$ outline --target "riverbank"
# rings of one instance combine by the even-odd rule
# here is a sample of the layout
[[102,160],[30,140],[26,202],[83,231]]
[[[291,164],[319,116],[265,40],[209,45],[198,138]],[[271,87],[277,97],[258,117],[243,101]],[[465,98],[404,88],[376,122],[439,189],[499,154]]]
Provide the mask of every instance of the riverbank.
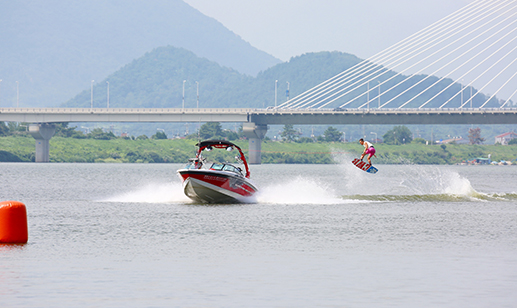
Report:
[[[142,140],[118,139],[106,140],[84,139],[53,137],[50,141],[50,162],[116,163],[183,163],[194,156],[197,140],[179,139],[157,140],[150,139]],[[515,163],[517,158],[517,145],[506,146],[496,145],[461,145],[457,144],[437,145],[426,145],[419,142],[401,145],[376,144],[377,156],[374,162],[378,164],[459,164],[479,158],[487,158],[489,154],[492,161],[506,161]],[[334,163],[342,157],[358,157],[362,151],[362,146],[357,143],[291,143],[271,141],[264,141],[262,145],[262,163],[267,164],[277,163],[298,164],[329,164]],[[27,162],[34,161],[35,141],[32,137],[0,137],[0,162]],[[248,140],[235,141],[247,155],[248,145]],[[226,153],[222,158],[231,159],[232,153]]]

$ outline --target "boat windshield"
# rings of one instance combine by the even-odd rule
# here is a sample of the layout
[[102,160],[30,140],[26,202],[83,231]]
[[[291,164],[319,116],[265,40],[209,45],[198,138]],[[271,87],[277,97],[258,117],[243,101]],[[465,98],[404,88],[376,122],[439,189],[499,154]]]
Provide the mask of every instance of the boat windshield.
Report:
[[224,164],[217,163],[213,163],[211,167],[209,168],[212,170],[223,170]]
[[240,170],[242,169],[238,168],[237,168],[231,165],[225,165],[223,169],[224,171],[228,171],[236,173],[241,174]]
[[227,171],[236,173],[242,175],[242,169],[229,164],[213,163],[211,167],[209,168],[212,170],[223,171]]

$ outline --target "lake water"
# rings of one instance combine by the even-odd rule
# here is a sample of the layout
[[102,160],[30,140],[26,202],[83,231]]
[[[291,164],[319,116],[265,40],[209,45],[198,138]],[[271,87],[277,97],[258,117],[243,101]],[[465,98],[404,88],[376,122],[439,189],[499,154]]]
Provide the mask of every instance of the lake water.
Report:
[[27,204],[30,241],[25,245],[0,245],[0,307],[517,307],[517,166],[446,166],[378,165],[380,172],[373,176],[355,168],[348,157],[341,157],[337,165],[267,165],[251,166],[252,180],[261,189],[255,204],[233,205],[202,205],[193,203],[183,195],[180,181],[175,172],[182,164],[0,164],[0,201],[16,200]]

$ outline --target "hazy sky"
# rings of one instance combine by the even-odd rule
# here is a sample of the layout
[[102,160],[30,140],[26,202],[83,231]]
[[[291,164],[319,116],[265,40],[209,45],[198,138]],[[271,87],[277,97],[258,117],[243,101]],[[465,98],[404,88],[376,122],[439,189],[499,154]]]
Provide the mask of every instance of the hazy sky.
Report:
[[254,46],[284,61],[307,52],[328,51],[340,51],[354,54],[361,58],[367,58],[377,53],[446,16],[474,0],[269,0],[183,0],[204,14],[213,18]]

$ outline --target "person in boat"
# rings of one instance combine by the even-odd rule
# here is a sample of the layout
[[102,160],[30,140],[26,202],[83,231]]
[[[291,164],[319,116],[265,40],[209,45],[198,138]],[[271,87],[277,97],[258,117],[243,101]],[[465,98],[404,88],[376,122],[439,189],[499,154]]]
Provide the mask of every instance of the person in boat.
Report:
[[201,159],[197,158],[194,159],[190,161],[194,162],[193,163],[194,169],[201,169],[203,165],[203,163]]
[[371,157],[374,156],[376,157],[375,152],[376,154],[376,151],[372,143],[368,142],[361,138],[360,140],[359,138],[359,143],[365,147],[365,149],[362,154],[360,158],[361,160],[362,161],[365,155],[369,154],[369,156],[367,158],[369,164],[371,165]]

